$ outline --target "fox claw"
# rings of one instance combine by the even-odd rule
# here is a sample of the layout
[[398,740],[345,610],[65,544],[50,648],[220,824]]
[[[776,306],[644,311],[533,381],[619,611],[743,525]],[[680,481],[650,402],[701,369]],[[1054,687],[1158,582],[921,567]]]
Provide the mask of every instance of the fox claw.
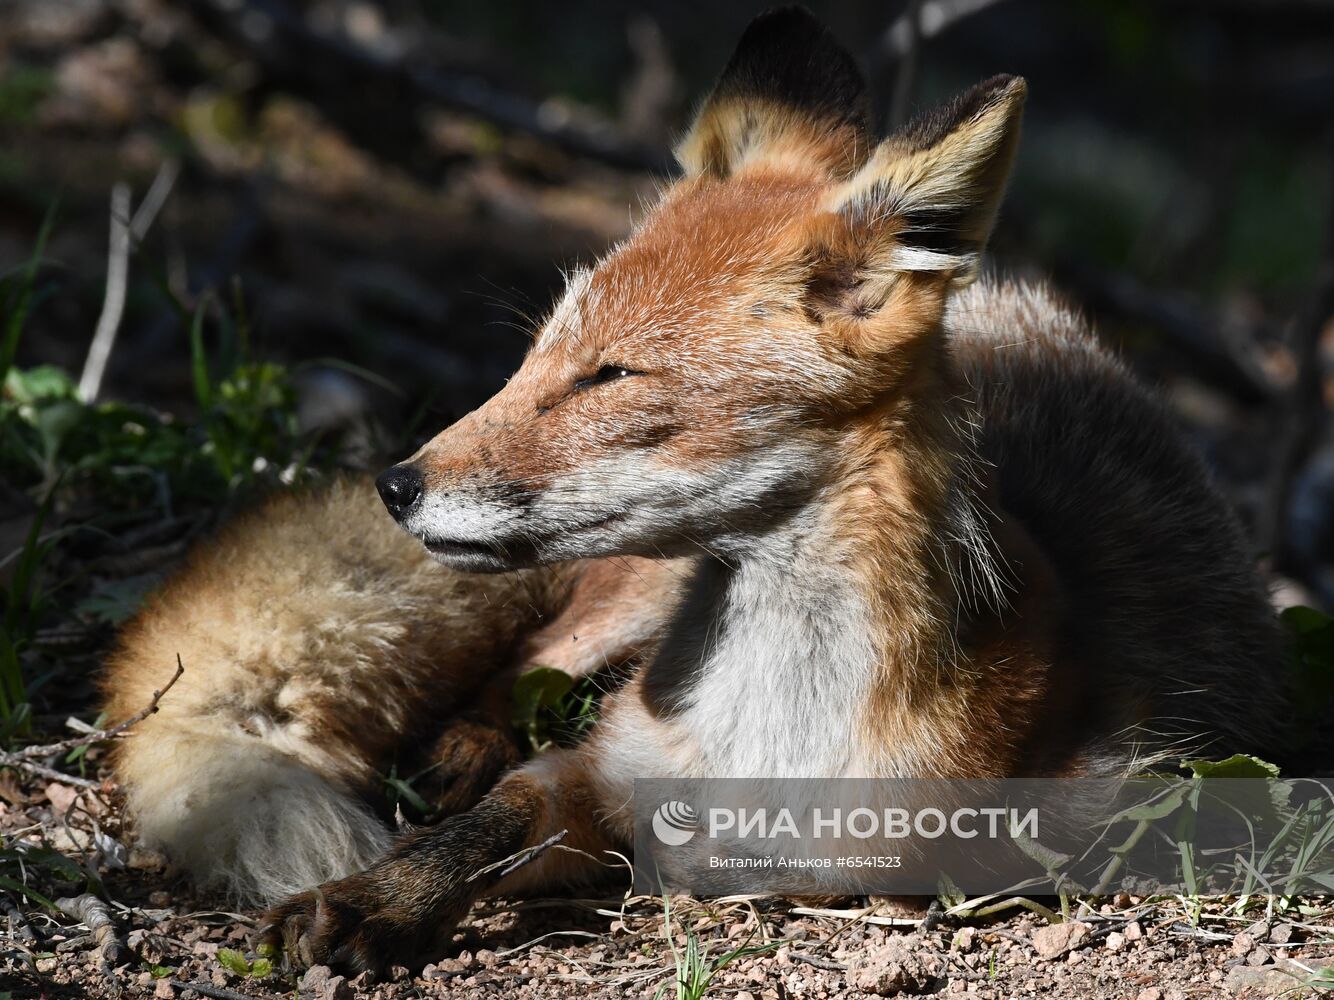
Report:
[[269,909],[262,918],[257,933],[257,947],[268,946],[280,952],[286,966],[304,968],[317,964],[380,975],[393,965],[416,967],[437,956],[459,915],[437,904],[427,909],[412,904],[402,891],[401,872],[389,869],[368,871],[303,892]]
[[411,964],[421,959],[413,946],[423,938],[423,923],[390,905],[379,903],[361,875],[327,884],[276,905],[265,914],[257,934],[257,948],[267,945],[280,953],[286,968],[308,968],[315,964],[348,969],[353,972],[381,973],[393,964]]

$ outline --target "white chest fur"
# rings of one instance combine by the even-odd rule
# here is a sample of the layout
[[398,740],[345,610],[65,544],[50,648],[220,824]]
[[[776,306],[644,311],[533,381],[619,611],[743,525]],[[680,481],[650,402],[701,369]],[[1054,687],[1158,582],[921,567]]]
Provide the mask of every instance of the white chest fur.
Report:
[[856,732],[875,676],[875,651],[866,598],[837,555],[794,526],[789,534],[768,537],[764,551],[744,558],[734,567],[713,566],[704,571],[646,685],[650,698],[672,706],[659,723],[671,731],[669,743],[685,752],[673,765],[681,772],[712,777],[832,777],[861,771]]
[[714,777],[830,777],[847,773],[857,755],[854,731],[866,701],[873,668],[873,651],[863,599],[844,581],[825,578],[822,568],[799,562],[785,566],[768,560],[747,562],[734,575],[725,608],[720,609],[718,638],[687,697],[682,720],[704,758],[703,767]]

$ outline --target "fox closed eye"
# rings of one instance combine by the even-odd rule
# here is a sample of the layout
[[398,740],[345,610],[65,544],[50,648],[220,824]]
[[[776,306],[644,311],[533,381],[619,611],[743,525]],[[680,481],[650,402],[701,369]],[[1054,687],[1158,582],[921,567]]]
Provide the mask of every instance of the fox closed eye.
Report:
[[592,387],[643,373],[620,365],[608,364],[600,367],[596,373],[591,376],[576,381],[573,387],[574,391],[581,391]]

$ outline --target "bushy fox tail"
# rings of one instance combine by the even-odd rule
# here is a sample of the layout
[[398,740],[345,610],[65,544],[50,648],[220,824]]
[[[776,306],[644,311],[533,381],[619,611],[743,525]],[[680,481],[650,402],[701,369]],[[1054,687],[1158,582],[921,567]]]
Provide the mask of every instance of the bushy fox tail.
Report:
[[387,516],[368,480],[344,480],[315,491],[280,497],[227,528],[199,551],[125,630],[103,678],[108,717],[116,721],[136,713],[171,678],[178,654],[186,671],[147,719],[116,747],[114,761],[140,841],[163,851],[202,885],[224,888],[240,901],[267,902],[366,866],[387,843],[388,829],[371,805],[382,776],[401,755],[430,746],[444,724],[509,657],[516,640],[551,606],[555,586],[547,573],[464,577],[437,564]]
[[117,756],[118,771],[140,842],[161,850],[200,885],[220,889],[242,903],[268,903],[333,878],[339,878],[366,867],[389,846],[390,830],[345,779],[316,769],[288,750],[280,750],[269,741],[237,734],[231,723],[178,714],[146,727],[139,737],[126,743]]

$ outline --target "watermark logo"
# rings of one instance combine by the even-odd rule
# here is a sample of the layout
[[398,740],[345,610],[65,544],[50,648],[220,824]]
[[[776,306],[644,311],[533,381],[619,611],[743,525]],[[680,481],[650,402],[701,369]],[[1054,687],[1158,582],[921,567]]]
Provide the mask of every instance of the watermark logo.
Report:
[[697,831],[699,823],[698,815],[689,805],[681,801],[668,801],[659,806],[653,816],[652,825],[654,833],[658,840],[669,846],[678,847],[684,845],[692,839]]
[[[1291,840],[1290,831],[1327,823],[1334,810],[1328,783],[1300,778],[1275,781],[1166,773],[1129,778],[939,780],[935,779],[634,779],[634,885],[637,893],[688,892],[711,897],[771,893],[790,896],[929,895],[937,892],[944,875],[968,895],[1058,893],[1074,887],[1098,897],[1125,885],[1173,894],[1206,885],[1219,894],[1252,892],[1258,875],[1287,891],[1301,873],[1301,892],[1319,893],[1319,873],[1334,871],[1334,845],[1319,851]],[[1183,841],[1183,816],[1187,818],[1191,838]]]

